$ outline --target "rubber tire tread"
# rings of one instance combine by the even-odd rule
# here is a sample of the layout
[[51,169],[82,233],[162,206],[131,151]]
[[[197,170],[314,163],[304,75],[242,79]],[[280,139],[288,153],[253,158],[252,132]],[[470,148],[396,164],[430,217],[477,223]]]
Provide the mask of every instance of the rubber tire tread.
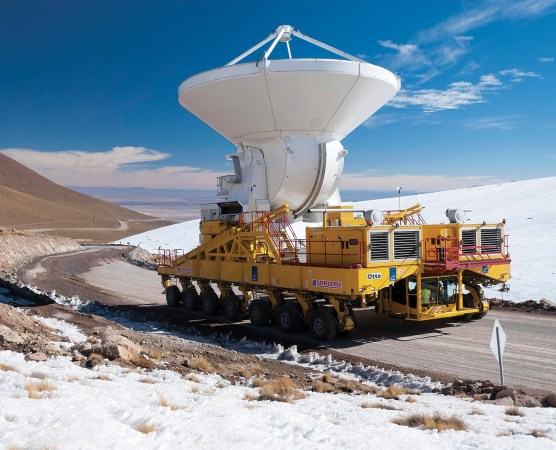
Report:
[[[240,320],[243,314],[243,305],[241,299],[237,295],[232,293],[225,298],[223,302],[223,307],[224,313],[227,319],[235,322]],[[233,313],[229,315],[228,304],[231,303],[234,305]]]
[[[337,321],[331,308],[320,308],[313,311],[311,315],[309,327],[312,335],[316,340],[328,342],[333,340],[337,336],[338,328]],[[315,329],[315,322],[320,319],[323,323],[324,327],[322,333]]]
[[[301,314],[299,308],[297,304],[293,302],[284,303],[277,308],[276,319],[279,329],[287,333],[295,333],[301,330],[303,324]],[[290,321],[288,326],[284,327],[280,319],[280,315],[284,313],[290,315]]]
[[201,307],[201,302],[200,297],[196,290],[194,286],[190,286],[183,292],[183,305],[187,311],[192,311],[197,310]]
[[[256,299],[250,302],[249,309],[249,319],[253,325],[259,327],[266,326],[270,323],[271,313],[270,307],[266,301],[262,299]],[[254,318],[253,313],[255,309],[258,309],[260,313],[258,319]]]
[[171,285],[173,286],[169,286],[166,290],[166,301],[169,307],[178,307],[180,303],[181,299],[181,293],[178,287],[179,286]]
[[466,308],[475,308],[476,306],[473,300],[473,296],[469,293],[465,294],[463,294],[463,306]]
[[214,315],[218,314],[219,310],[219,306],[218,297],[214,291],[210,290],[203,294],[201,298],[201,302],[202,308],[204,313],[208,315]]

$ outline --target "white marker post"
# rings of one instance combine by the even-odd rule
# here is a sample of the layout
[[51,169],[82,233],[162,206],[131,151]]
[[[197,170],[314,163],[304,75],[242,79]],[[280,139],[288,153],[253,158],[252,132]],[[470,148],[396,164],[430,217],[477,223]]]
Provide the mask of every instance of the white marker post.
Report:
[[500,368],[501,384],[504,385],[503,356],[506,340],[506,335],[501,326],[497,318],[495,321],[490,344],[491,349],[499,363]]

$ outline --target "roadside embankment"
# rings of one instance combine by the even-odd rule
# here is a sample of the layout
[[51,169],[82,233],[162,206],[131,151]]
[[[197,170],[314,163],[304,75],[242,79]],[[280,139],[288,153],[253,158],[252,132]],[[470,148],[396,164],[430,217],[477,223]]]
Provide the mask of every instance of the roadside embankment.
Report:
[[80,244],[76,240],[65,237],[53,236],[45,234],[14,230],[14,229],[0,229],[0,272],[7,272],[27,263],[36,257],[50,254],[67,252],[77,250],[81,248]]

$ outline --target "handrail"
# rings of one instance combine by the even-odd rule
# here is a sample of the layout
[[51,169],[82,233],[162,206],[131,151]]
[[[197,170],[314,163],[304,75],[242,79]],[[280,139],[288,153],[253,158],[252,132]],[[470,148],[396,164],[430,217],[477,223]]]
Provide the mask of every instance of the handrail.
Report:
[[500,246],[490,245],[483,245],[467,246],[461,245],[460,240],[456,237],[447,237],[425,238],[425,262],[435,262],[439,263],[450,262],[471,261],[467,258],[471,257],[475,260],[485,261],[497,259],[497,255],[501,255],[505,259],[509,257],[509,252],[508,235],[504,235],[503,239]]
[[160,249],[156,257],[156,262],[158,266],[171,267],[174,260],[178,259],[184,255],[184,249]]
[[[348,253],[344,247],[347,241],[338,240],[314,241],[303,239],[290,240],[290,244],[294,250],[294,256],[287,253],[292,251],[281,243],[279,249],[283,264],[296,265],[307,265],[325,267],[347,268],[362,267],[365,262],[364,242],[359,241],[357,253]],[[340,247],[338,252],[330,249],[334,246]],[[315,250],[315,247],[322,247],[321,251]]]

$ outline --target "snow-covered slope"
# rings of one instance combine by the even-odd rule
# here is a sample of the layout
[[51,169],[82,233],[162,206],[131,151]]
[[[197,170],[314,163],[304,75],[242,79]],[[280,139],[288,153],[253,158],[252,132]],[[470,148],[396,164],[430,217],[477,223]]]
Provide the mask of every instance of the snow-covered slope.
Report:
[[[0,401],[0,444],[6,448],[129,448],[274,449],[357,449],[380,448],[443,449],[495,448],[516,449],[554,449],[556,409],[523,408],[520,416],[505,415],[506,407],[432,394],[404,396],[399,400],[387,400],[371,395],[329,394],[306,392],[306,397],[293,403],[248,400],[257,397],[257,391],[250,382],[233,384],[215,374],[199,374],[189,380],[174,372],[158,369],[148,373],[126,369],[115,365],[103,365],[91,370],[77,366],[67,357],[53,357],[45,362],[26,362],[23,354],[3,350],[0,354]],[[397,425],[391,422],[416,414],[439,415],[447,418],[453,415],[464,421],[466,431],[447,431],[425,430]],[[31,398],[30,390],[40,382],[48,389],[37,393]],[[533,437],[533,431],[544,438]]]
[[[556,249],[556,177],[521,181],[403,197],[400,202],[403,208],[419,203],[425,206],[423,217],[429,223],[448,222],[444,212],[448,208],[472,209],[466,216],[473,223],[497,223],[505,218],[507,222],[506,231],[509,235],[510,253],[512,260],[512,269],[511,292],[503,294],[497,291],[487,292],[492,296],[502,297],[507,300],[519,301],[547,299],[556,301],[556,260],[552,254]],[[117,243],[137,245],[155,253],[161,248],[180,248],[187,251],[198,245],[199,221],[195,220],[150,231],[123,239]],[[398,209],[398,198],[391,198],[352,203],[354,207],[364,209]],[[306,224],[298,223],[293,225],[298,237],[303,237]]]

